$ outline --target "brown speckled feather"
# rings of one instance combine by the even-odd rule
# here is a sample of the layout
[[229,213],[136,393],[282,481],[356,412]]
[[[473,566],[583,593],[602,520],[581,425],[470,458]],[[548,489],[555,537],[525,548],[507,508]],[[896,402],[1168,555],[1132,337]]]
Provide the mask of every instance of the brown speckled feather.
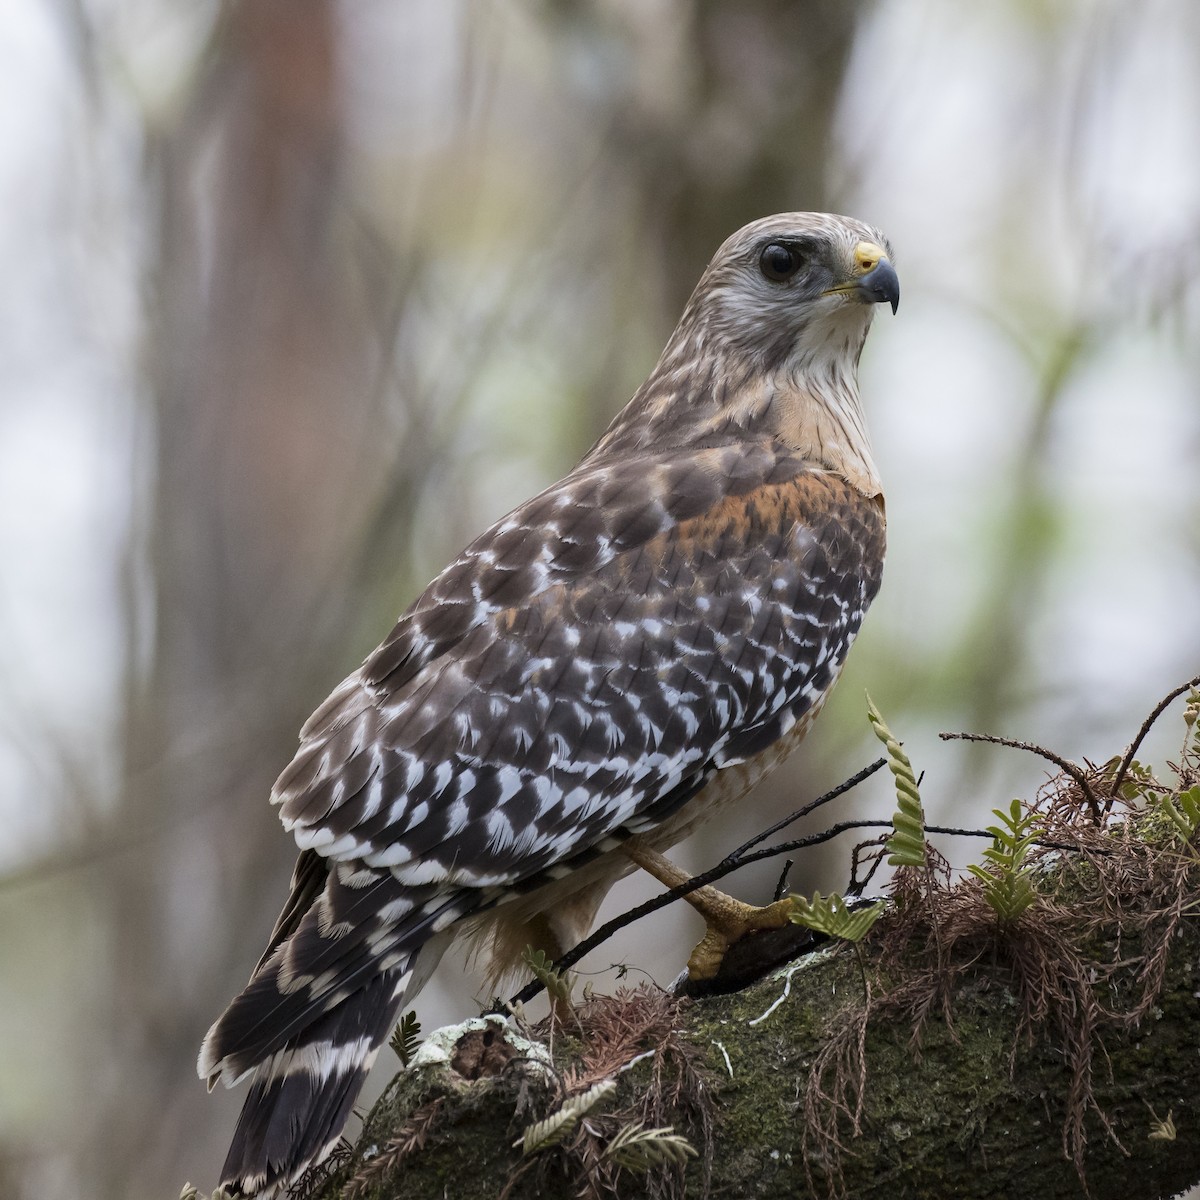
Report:
[[434,582],[381,647],[306,728],[301,752],[276,785],[276,802],[299,843],[332,858],[387,869],[400,883],[479,887],[512,884],[587,849],[609,833],[651,821],[657,799],[698,774],[720,767],[774,740],[827,688],[878,585],[884,530],[879,506],[827,471],[814,470],[776,446],[757,443],[630,460],[573,475],[500,522]]

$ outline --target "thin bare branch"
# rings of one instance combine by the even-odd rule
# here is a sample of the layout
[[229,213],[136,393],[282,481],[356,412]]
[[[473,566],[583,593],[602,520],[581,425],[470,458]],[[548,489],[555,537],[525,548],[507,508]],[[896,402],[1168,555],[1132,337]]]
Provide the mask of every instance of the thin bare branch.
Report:
[[881,769],[886,763],[885,757],[880,757],[833,789],[800,808],[755,836],[733,851],[722,860],[722,864],[741,860],[742,855],[759,845],[769,837],[814,811],[851,790]]
[[1110,797],[1106,805],[1105,813],[1111,808],[1112,798],[1118,795],[1126,774],[1137,752],[1149,731],[1168,706],[1177,698],[1192,687],[1200,686],[1200,675],[1196,675],[1171,691],[1161,700],[1146,718],[1122,760],[1113,781]]
[[978,734],[963,732],[942,732],[938,735],[941,740],[961,740],[1002,745],[1031,752],[1053,763],[1069,775],[1078,783],[1087,801],[1094,820],[1098,826],[1102,823],[1103,816],[1099,803],[1085,774],[1079,766],[1038,745],[994,735]]

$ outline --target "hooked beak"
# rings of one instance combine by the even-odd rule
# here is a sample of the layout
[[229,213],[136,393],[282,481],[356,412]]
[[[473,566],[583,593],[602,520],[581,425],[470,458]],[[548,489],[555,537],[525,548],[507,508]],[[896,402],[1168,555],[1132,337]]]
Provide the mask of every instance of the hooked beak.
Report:
[[900,292],[899,280],[894,268],[882,248],[870,242],[860,242],[854,251],[854,265],[850,279],[827,290],[825,294],[837,293],[851,295],[863,303],[889,303],[894,314],[898,307]]

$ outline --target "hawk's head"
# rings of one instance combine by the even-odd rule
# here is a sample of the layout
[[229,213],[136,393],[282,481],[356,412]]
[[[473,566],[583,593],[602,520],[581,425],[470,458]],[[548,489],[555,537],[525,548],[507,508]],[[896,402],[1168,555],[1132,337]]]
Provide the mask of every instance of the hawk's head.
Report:
[[890,247],[881,232],[855,219],[823,213],[787,213],[764,218],[737,231],[721,246],[696,287],[681,326],[701,335],[709,351],[745,354],[760,368],[789,367],[802,370],[835,355],[856,363],[876,304],[888,302],[895,312],[899,298],[899,281],[890,260]]
[[886,239],[874,228],[852,218],[818,213],[788,213],[765,218],[740,229],[721,246],[695,288],[681,319],[651,375],[592,450],[587,459],[660,445],[702,445],[768,437],[805,458],[838,472],[868,496],[881,494],[858,397],[856,368],[876,303],[898,304],[899,286]]

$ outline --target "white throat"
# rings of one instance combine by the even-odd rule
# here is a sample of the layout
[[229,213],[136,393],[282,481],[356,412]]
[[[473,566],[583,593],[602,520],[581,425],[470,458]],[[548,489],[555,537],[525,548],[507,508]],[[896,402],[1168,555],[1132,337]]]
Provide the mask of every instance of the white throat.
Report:
[[882,484],[874,459],[858,388],[857,373],[858,361],[870,321],[862,321],[862,309],[847,314],[848,320],[819,322],[803,331],[792,353],[768,386],[773,388],[772,406],[777,409],[779,435],[805,457],[841,474],[857,489],[869,497],[882,495]]

